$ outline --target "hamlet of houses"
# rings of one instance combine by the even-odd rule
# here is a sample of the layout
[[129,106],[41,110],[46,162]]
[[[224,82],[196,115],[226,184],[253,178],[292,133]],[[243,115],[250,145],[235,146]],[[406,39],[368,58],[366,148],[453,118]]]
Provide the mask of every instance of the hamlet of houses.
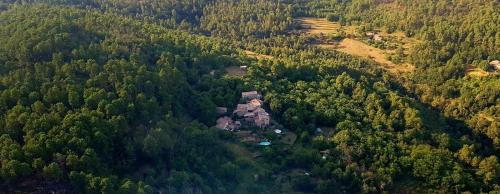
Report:
[[[236,119],[236,121],[231,118],[227,116],[220,117],[217,121],[216,129],[217,128],[225,130],[234,131],[238,130],[243,124],[247,124],[256,126],[260,128],[264,128],[269,126],[270,120],[270,115],[262,108],[263,104],[262,97],[257,91],[252,91],[248,92],[243,92],[241,99],[247,103],[243,104],[238,104],[234,111],[233,110],[233,115]],[[222,115],[227,113],[227,108],[223,107],[217,107],[217,113]]]

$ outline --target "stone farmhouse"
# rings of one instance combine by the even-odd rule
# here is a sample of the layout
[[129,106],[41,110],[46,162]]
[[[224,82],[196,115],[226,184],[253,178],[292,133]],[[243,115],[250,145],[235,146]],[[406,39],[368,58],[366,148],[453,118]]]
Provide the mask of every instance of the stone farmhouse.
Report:
[[[242,99],[247,103],[243,104],[238,104],[233,112],[233,114],[236,119],[236,121],[229,117],[225,116],[218,119],[215,127],[224,130],[234,131],[238,130],[243,124],[247,124],[254,125],[260,128],[264,128],[269,126],[270,122],[270,114],[262,107],[264,103],[261,99],[263,97],[256,91],[252,91],[248,92],[242,92]],[[217,113],[223,114],[228,110],[221,107],[217,107]]]

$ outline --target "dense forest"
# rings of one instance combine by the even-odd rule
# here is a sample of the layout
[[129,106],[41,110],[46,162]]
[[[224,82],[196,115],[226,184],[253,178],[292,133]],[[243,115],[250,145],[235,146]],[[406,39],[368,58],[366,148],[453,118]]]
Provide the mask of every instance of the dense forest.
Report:
[[[493,71],[488,63],[500,59],[500,2],[492,0],[426,0],[422,1],[398,0],[350,0],[346,1],[308,0],[141,0],[3,0],[0,6],[0,193],[326,193],[500,193],[500,76],[470,77],[465,74],[470,67]],[[415,71],[407,74],[395,75],[376,67],[374,61],[314,46],[311,36],[294,33],[300,28],[295,19],[301,17],[323,18],[347,26],[359,26],[365,30],[382,29],[389,34],[397,32],[419,40],[400,59],[415,65]],[[241,91],[259,90],[273,119],[298,137],[292,145],[279,144],[263,147],[241,143],[234,133],[214,128],[217,118],[216,107],[233,107],[240,102]],[[249,66],[246,75],[241,77],[227,75],[226,67]],[[246,55],[245,50],[268,56],[256,59]],[[276,135],[269,135],[267,139],[277,139]],[[247,152],[258,153],[248,157]],[[328,134],[317,130],[328,130]]]

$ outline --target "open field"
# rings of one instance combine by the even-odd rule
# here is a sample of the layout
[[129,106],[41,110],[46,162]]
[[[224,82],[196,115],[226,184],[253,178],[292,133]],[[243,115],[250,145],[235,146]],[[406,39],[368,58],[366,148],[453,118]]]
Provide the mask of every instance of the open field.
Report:
[[340,30],[340,26],[339,24],[330,22],[325,19],[321,18],[313,18],[306,17],[302,18],[299,18],[295,20],[300,24],[303,29],[303,33],[304,32],[308,34],[326,34],[338,32],[339,28]]
[[[395,50],[385,50],[373,47],[361,41],[355,39],[352,37],[363,38],[367,38],[357,32],[357,26],[342,26],[339,24],[334,22],[330,22],[322,18],[315,18],[305,17],[296,19],[303,29],[300,32],[311,35],[325,35],[335,33],[342,31],[350,38],[346,38],[339,42],[334,44],[318,44],[321,48],[332,49],[352,55],[370,59],[380,64],[381,68],[393,73],[406,73],[414,71],[415,67],[407,63],[399,64],[395,64],[386,58],[391,54],[395,54]],[[389,34],[384,31],[386,30],[374,29],[382,37],[384,41],[395,43],[401,46],[404,50],[405,54],[408,54],[408,50],[414,45],[418,43],[418,40],[414,38],[407,38],[403,32],[397,32]]]
[[364,43],[360,41],[348,38],[344,38],[338,45],[329,45],[323,44],[318,46],[323,48],[332,49],[352,55],[361,57],[371,59],[380,64],[382,68],[392,73],[403,73],[412,72],[415,68],[411,65],[406,63],[404,64],[395,64],[387,59],[386,58],[387,51],[373,47]]
[[331,22],[323,18],[318,18],[305,17],[301,18],[297,18],[295,21],[299,23],[302,29],[301,31],[304,33],[314,35],[322,35],[320,34],[326,35],[343,31],[348,34],[354,34],[356,31],[356,26],[342,26],[338,23],[334,22]]

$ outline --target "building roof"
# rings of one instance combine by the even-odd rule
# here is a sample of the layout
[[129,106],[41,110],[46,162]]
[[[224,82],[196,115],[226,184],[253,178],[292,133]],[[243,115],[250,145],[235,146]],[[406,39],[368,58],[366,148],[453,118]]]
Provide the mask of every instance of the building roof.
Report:
[[269,115],[265,110],[265,109],[258,107],[260,108],[257,108],[254,112],[258,114],[265,114]]
[[328,149],[320,151],[320,154],[324,154],[322,155],[326,154],[326,155],[330,154],[330,150]]
[[500,65],[500,61],[499,60],[495,60],[493,61],[492,61],[488,64],[493,65]]
[[256,91],[251,91],[247,92],[242,92],[242,95],[256,95],[259,93]]
[[265,127],[269,125],[270,119],[268,115],[260,114],[258,114],[257,117],[255,117],[254,121],[257,126],[260,127]]
[[248,105],[246,104],[238,104],[236,108],[233,112],[234,113],[238,115],[238,116],[242,116],[248,112]]
[[247,109],[247,104],[238,104],[237,107],[237,109]]
[[260,106],[256,106],[251,104],[247,104],[247,111],[249,112],[253,112],[258,109],[260,108]]
[[228,128],[233,122],[233,120],[231,118],[227,117],[222,117],[218,119],[217,120],[216,128],[223,129],[228,129]]
[[225,107],[216,107],[216,110],[217,114],[223,114],[227,113],[227,108]]
[[249,99],[260,98],[260,96],[257,91],[251,91],[247,92],[242,92],[242,98],[245,99]]
[[253,117],[256,115],[253,113],[248,113],[244,114],[244,117]]
[[254,99],[250,100],[247,104],[255,107],[259,107],[262,106],[263,102],[262,100],[257,99]]

